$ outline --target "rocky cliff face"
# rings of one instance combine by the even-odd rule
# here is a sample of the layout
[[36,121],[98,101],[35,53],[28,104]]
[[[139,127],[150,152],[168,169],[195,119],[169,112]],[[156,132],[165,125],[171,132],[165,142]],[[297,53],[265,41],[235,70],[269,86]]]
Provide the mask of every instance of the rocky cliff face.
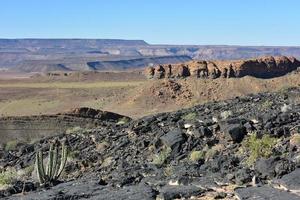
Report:
[[270,78],[284,75],[285,74],[297,69],[300,65],[300,61],[293,57],[289,57],[281,56],[275,57],[269,56],[267,57],[263,57],[256,59],[243,60],[229,61],[192,61],[180,64],[175,64],[159,65],[155,67],[150,67],[146,69],[145,74],[148,78],[154,78],[158,79],[167,78],[183,78],[188,77],[207,78],[211,78],[213,79],[222,77],[227,78],[248,76],[252,76],[260,78]]

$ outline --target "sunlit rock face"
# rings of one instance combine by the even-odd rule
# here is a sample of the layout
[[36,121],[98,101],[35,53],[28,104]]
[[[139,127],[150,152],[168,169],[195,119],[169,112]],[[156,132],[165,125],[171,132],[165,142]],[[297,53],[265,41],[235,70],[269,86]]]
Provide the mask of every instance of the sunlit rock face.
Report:
[[236,77],[251,76],[259,78],[271,78],[281,76],[286,74],[297,69],[300,65],[300,61],[293,57],[278,56],[278,57],[267,56],[255,59],[244,60],[224,61],[191,61],[179,64],[172,64],[158,65],[154,67],[150,67],[145,70],[145,75],[149,78],[154,78],[158,79],[167,78],[183,78],[187,77],[208,78],[214,79],[217,78],[231,78]]

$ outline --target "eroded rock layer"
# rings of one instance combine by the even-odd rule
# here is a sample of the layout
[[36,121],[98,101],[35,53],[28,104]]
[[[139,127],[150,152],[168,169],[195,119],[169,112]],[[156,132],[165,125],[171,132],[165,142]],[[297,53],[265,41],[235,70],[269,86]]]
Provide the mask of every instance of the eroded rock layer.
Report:
[[149,78],[154,78],[158,79],[167,78],[183,78],[188,77],[207,78],[211,78],[213,79],[222,77],[227,78],[249,76],[253,76],[259,78],[269,78],[281,76],[286,74],[297,69],[300,65],[300,61],[293,57],[289,57],[281,56],[275,57],[270,56],[254,59],[245,60],[225,61],[191,61],[184,63],[180,64],[176,64],[158,65],[154,67],[150,67],[145,70],[145,75]]
[[15,139],[18,141],[27,140],[32,140],[39,137],[45,136],[56,135],[67,131],[76,128],[90,128],[95,127],[99,125],[104,122],[116,123],[121,120],[131,121],[132,120],[128,117],[115,113],[93,109],[91,108],[81,107],[83,108],[77,108],[68,112],[51,115],[24,116],[12,117],[0,117],[0,137],[1,138],[0,144],[5,143],[10,140]]

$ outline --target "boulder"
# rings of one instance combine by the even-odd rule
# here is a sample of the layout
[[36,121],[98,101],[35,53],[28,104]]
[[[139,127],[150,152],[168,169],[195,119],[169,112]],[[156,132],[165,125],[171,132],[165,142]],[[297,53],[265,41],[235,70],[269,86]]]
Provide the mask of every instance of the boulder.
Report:
[[299,200],[300,198],[300,196],[298,196],[287,191],[276,189],[269,186],[264,186],[260,187],[255,187],[239,188],[235,190],[236,195],[239,199],[246,200],[251,200],[255,199],[260,200],[267,200],[265,199],[272,200]]
[[169,132],[160,138],[160,139],[164,145],[171,148],[172,149],[172,153],[176,155],[177,154],[180,152],[180,147],[181,145],[185,140],[184,136],[181,130],[182,129],[176,129],[169,131]]
[[240,185],[251,182],[253,175],[251,174],[251,170],[247,168],[245,168],[238,170],[235,174],[235,178],[236,184]]
[[263,158],[257,161],[255,165],[255,169],[261,174],[261,177],[266,178],[271,178],[275,177],[275,164],[277,160],[278,162],[278,158],[273,158],[275,157],[267,159]]
[[221,131],[224,132],[225,135],[228,140],[232,140],[234,142],[238,143],[242,141],[247,133],[247,130],[245,126],[244,126],[240,123],[232,123],[229,119],[228,121],[220,123]]
[[256,163],[255,166],[255,170],[260,173],[261,177],[264,178],[268,178],[270,179],[275,177],[279,177],[283,175],[288,173],[294,169],[294,164],[287,160],[283,159],[279,157],[272,157],[267,159],[263,158],[259,159]]
[[159,188],[159,193],[160,193],[158,197],[160,199],[168,200],[179,199],[185,199],[189,198],[193,196],[199,196],[205,192],[205,190],[201,188],[194,186],[165,186],[160,189]]
[[285,175],[281,178],[273,181],[275,183],[281,186],[287,190],[298,192],[300,196],[300,168],[297,168],[297,169],[290,173]]

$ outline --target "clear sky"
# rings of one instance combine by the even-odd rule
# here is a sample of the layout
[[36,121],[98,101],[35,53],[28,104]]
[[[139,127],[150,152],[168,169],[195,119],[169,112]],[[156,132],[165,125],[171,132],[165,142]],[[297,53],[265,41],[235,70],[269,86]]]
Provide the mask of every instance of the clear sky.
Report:
[[0,38],[108,38],[131,39],[142,39],[153,44],[210,44],[255,45],[287,45],[300,46],[300,0],[0,0]]

